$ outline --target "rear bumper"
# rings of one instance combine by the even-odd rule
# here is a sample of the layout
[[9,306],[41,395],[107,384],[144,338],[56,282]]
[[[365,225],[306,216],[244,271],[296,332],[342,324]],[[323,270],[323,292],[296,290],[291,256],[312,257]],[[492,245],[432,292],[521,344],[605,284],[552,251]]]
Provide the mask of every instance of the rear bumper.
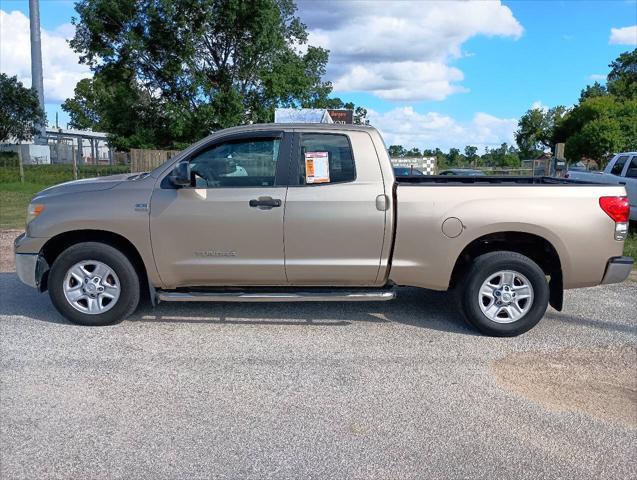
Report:
[[622,256],[620,257],[613,257],[608,262],[605,273],[601,283],[604,284],[621,283],[628,277],[632,269],[634,263],[632,257]]

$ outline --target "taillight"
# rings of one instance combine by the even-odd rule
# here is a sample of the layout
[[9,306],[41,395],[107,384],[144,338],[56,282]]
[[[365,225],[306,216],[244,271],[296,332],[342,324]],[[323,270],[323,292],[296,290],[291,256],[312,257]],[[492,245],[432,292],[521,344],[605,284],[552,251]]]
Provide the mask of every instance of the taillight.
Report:
[[599,202],[600,206],[605,213],[616,222],[628,222],[629,218],[630,207],[628,197],[624,196],[616,196],[614,197],[600,197]]
[[600,197],[599,202],[601,208],[609,217],[615,221],[615,231],[614,236],[615,240],[622,241],[626,239],[628,232],[628,223],[630,212],[630,206],[628,197],[624,196],[618,196],[616,197]]

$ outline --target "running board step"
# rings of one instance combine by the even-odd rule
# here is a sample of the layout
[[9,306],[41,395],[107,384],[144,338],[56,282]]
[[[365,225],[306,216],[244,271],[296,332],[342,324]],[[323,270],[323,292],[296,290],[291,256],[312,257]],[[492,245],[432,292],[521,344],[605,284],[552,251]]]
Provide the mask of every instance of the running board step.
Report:
[[221,291],[217,292],[207,291],[192,291],[188,292],[176,291],[157,291],[157,300],[169,302],[347,302],[386,301],[394,299],[396,295],[395,290],[341,290],[323,291],[265,292],[235,291]]

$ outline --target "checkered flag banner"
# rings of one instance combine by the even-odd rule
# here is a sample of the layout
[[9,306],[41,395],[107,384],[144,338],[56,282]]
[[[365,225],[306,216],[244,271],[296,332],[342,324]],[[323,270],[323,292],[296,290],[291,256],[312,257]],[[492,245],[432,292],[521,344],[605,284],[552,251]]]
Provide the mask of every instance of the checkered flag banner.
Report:
[[392,158],[391,161],[392,165],[396,167],[403,167],[414,168],[420,170],[423,174],[428,175],[436,175],[436,157],[415,157],[413,158]]

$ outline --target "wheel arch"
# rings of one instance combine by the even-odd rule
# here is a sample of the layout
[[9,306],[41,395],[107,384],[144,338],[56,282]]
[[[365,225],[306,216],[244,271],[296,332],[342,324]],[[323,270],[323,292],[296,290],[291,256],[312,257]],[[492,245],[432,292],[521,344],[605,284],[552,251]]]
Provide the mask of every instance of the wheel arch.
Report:
[[[110,231],[85,229],[87,230],[74,230],[61,233],[49,239],[43,246],[40,253],[48,265],[52,265],[56,258],[65,250],[71,246],[81,243],[90,242],[102,243],[117,249],[121,252],[129,259],[139,276],[141,291],[150,293],[150,285],[145,264],[139,251],[132,242],[123,236]],[[45,292],[47,289],[48,275],[49,271],[43,271],[40,281],[40,291]],[[150,296],[151,301],[154,301],[153,295]],[[144,288],[147,284],[149,288]]]
[[513,231],[504,231],[485,234],[475,239],[465,246],[459,255],[452,271],[450,282],[450,289],[461,283],[472,262],[480,255],[496,251],[512,251],[528,257],[536,263],[550,279],[549,283],[550,293],[550,304],[557,310],[561,310],[563,303],[563,266],[558,252],[554,245],[544,237],[532,233]]

